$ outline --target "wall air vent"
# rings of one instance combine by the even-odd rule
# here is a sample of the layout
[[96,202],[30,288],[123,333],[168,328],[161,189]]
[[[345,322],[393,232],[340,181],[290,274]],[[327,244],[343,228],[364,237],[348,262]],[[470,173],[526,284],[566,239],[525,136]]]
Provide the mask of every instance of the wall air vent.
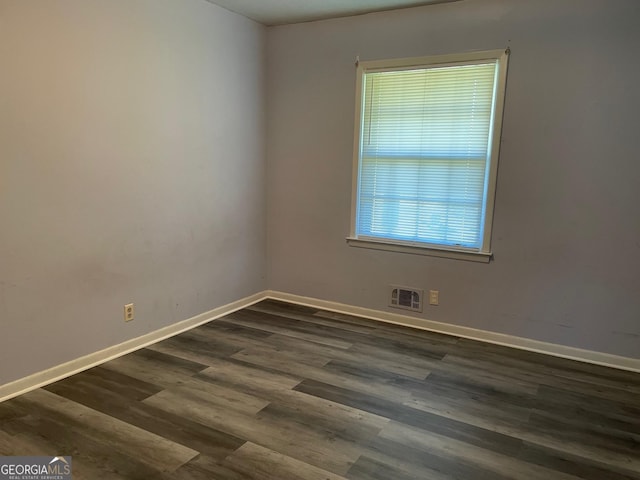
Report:
[[390,285],[390,293],[389,306],[396,308],[404,309],[418,312],[422,312],[423,308],[422,308],[424,292],[425,291],[417,289]]

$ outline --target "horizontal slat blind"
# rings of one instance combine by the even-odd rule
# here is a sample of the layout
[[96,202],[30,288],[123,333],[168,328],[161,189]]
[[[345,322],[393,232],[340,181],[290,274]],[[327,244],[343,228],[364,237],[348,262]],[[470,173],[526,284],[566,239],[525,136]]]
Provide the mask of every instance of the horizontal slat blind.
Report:
[[497,63],[480,64],[423,68],[410,70],[365,73],[360,150],[360,166],[356,233],[361,236],[479,249],[483,234],[485,192]]

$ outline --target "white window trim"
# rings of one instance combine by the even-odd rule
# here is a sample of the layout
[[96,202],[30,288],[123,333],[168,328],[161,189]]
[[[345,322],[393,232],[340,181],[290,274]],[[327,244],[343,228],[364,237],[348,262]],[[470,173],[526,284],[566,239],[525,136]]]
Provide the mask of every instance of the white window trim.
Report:
[[361,236],[359,237],[347,237],[347,243],[351,246],[378,250],[430,256],[463,260],[485,263],[489,263],[492,256],[492,252],[481,252],[476,250],[442,246],[438,245],[432,245],[386,240]]
[[[363,61],[358,63],[356,76],[355,129],[352,176],[352,197],[350,233],[346,240],[350,246],[405,253],[416,254],[488,263],[492,256],[491,243],[499,153],[500,148],[508,63],[510,49],[420,57],[389,60]],[[489,160],[489,175],[487,187],[486,210],[483,242],[480,249],[465,249],[440,245],[434,245],[360,236],[356,235],[360,158],[360,143],[362,124],[362,104],[363,76],[365,72],[407,69],[428,65],[437,65],[444,66],[461,62],[469,63],[487,61],[498,61],[498,72],[497,76],[495,114],[492,132],[490,136],[491,146]]]

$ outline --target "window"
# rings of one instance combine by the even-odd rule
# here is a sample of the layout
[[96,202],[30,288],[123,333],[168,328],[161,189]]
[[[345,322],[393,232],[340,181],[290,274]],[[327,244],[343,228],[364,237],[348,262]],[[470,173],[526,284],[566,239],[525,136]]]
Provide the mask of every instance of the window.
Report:
[[352,228],[348,242],[356,246],[484,261],[490,261],[490,240],[507,66],[508,52],[500,50],[465,54],[385,61],[363,62],[358,65]]

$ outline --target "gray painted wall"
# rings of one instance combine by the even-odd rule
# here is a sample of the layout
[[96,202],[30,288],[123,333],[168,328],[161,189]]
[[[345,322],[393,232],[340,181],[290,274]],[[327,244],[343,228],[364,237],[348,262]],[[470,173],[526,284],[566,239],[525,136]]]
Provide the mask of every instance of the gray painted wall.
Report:
[[[20,1],[0,0],[0,330],[0,384],[121,342],[266,289],[264,150],[264,27],[201,0],[110,0]],[[136,303],[136,321],[126,324],[122,321],[124,303]]]
[[[267,29],[202,0],[78,0],[27,2],[0,0],[0,234],[0,384],[118,343],[268,288],[384,310],[388,283],[441,290],[441,307],[426,307],[425,318],[634,357],[640,356],[640,215],[637,115],[640,68],[638,64],[640,5],[634,0],[477,0],[329,21]],[[343,241],[349,229],[355,69],[354,58],[373,59],[499,48],[512,47],[494,230],[495,260],[489,265],[352,248]],[[121,307],[130,301],[136,303],[136,321],[124,324]]]
[[[631,357],[640,357],[640,175],[638,118],[640,74],[640,3],[636,0],[468,0],[454,3],[269,29],[267,58],[268,244],[268,283],[272,289],[386,311],[387,285],[396,284],[440,290],[440,307],[425,307],[424,318]],[[494,262],[483,264],[347,247],[344,239],[349,232],[354,115],[355,55],[367,60],[503,48],[512,47],[493,231]]]

